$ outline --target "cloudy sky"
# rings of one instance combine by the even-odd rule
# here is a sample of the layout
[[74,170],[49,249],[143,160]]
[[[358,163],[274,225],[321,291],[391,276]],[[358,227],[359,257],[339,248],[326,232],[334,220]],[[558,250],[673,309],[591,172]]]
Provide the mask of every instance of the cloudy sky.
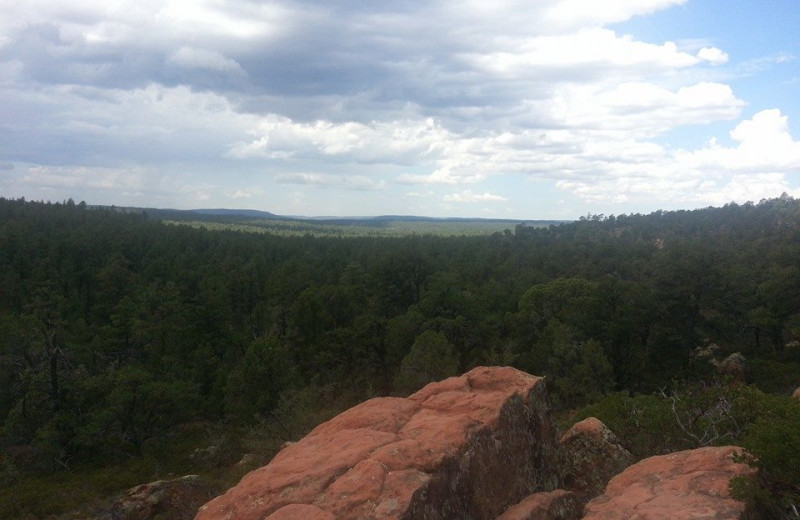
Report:
[[0,0],[0,196],[138,206],[185,208],[218,207],[259,209],[287,215],[363,215],[400,214],[547,219],[700,207],[800,193],[800,5],[797,0],[396,0],[390,1],[324,0]]

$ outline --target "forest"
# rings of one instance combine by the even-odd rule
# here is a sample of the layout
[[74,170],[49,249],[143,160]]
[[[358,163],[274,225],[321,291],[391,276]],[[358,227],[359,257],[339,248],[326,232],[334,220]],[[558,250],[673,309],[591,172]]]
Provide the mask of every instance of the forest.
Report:
[[[779,198],[696,210],[610,216],[589,215],[577,221],[542,227],[522,225],[489,234],[272,233],[218,223],[213,226],[165,219],[147,212],[96,208],[72,201],[50,203],[0,198],[0,479],[0,508],[11,518],[41,518],[68,512],[139,483],[186,470],[207,475],[224,486],[237,477],[224,472],[247,450],[267,459],[284,440],[295,440],[317,421],[370,396],[407,394],[427,383],[482,365],[509,365],[546,378],[554,410],[567,421],[594,413],[625,438],[637,457],[707,443],[739,443],[758,456],[761,480],[738,484],[740,494],[777,518],[800,505],[800,400],[789,397],[800,381],[800,200],[785,195]],[[743,379],[732,385],[712,364],[738,352],[747,360]],[[214,444],[221,450],[199,461],[197,449]]]

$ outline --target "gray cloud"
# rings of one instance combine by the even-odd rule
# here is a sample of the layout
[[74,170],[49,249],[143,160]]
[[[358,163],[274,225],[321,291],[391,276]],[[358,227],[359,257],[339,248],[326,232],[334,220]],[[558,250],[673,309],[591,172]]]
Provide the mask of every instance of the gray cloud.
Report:
[[[126,172],[184,180],[155,184],[166,198],[168,190],[200,200],[223,192],[236,201],[279,185],[382,191],[396,184],[479,184],[493,177],[523,175],[547,181],[586,200],[614,199],[614,188],[631,194],[648,192],[636,169],[660,172],[658,188],[699,185],[667,181],[692,156],[726,166],[728,158],[742,152],[729,148],[711,154],[704,142],[685,150],[667,149],[655,139],[677,128],[738,119],[745,104],[726,82],[736,68],[727,52],[699,39],[692,43],[651,42],[608,29],[609,24],[683,3],[687,0],[633,0],[594,3],[580,0],[420,1],[375,2],[282,0],[266,3],[250,0],[179,2],[143,0],[108,5],[94,1],[29,0],[6,6],[0,37],[0,164],[33,166],[27,182],[47,182],[55,189],[59,175],[69,180],[62,185],[103,191],[115,183],[132,193],[143,188],[125,184]],[[511,196],[478,186],[460,199]],[[794,157],[794,140],[788,135],[785,152]],[[774,174],[768,161],[754,170]],[[90,181],[94,174],[109,178],[109,184]]]

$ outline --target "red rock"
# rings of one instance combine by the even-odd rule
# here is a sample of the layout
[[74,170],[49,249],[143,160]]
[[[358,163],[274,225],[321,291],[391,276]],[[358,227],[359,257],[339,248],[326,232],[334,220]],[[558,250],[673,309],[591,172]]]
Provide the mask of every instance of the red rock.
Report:
[[584,501],[602,493],[609,480],[633,463],[634,458],[621,444],[615,435],[599,420],[592,416],[573,425],[562,437],[559,442],[564,454],[561,470],[563,473],[564,487],[577,493]]
[[551,492],[542,492],[531,495],[519,503],[513,506],[495,520],[572,520],[580,518],[582,507],[575,494],[569,491],[561,490],[556,490]]
[[300,504],[290,504],[285,506],[268,516],[265,520],[291,520],[301,518],[305,520],[336,520],[336,517],[332,514],[312,505]]
[[741,448],[727,446],[723,447],[708,447],[648,458],[633,465],[610,481],[604,494],[592,500],[586,505],[584,520],[614,520],[619,519],[656,520],[711,519],[716,520],[744,518],[745,504],[730,497],[728,486],[731,479],[738,476],[753,474],[755,470],[744,463],[736,463],[732,458]]
[[123,520],[147,520],[157,517],[169,518],[174,520],[191,519],[199,506],[213,496],[212,488],[201,480],[198,475],[190,475],[171,480],[162,480],[140,485],[128,490],[123,497],[115,502],[112,507],[98,518],[113,518]]
[[479,367],[464,375],[428,385],[408,398],[379,398],[362,403],[314,429],[309,435],[280,452],[268,465],[245,476],[239,484],[201,508],[196,520],[227,519],[246,520],[369,519],[416,518],[460,519],[465,518],[493,518],[514,503],[533,492],[557,485],[555,433],[548,414],[543,379],[509,368]]

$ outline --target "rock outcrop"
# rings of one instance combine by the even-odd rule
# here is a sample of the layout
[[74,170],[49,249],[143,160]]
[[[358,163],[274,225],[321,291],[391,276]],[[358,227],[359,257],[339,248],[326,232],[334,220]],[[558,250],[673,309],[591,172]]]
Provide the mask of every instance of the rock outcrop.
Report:
[[371,519],[416,518],[459,519],[491,519],[533,492],[553,489],[558,486],[556,432],[549,417],[543,380],[508,367],[498,368],[478,367],[465,375],[430,384],[408,398],[377,398],[364,402],[314,429],[308,436],[282,450],[269,464],[246,475],[238,485],[199,509],[197,520],[227,519],[248,520]]
[[741,383],[745,382],[747,366],[745,357],[740,353],[737,352],[730,355],[717,365],[717,371],[722,376],[730,378],[731,382],[736,383]]
[[110,509],[98,517],[105,519],[130,520],[150,520],[156,518],[168,518],[172,520],[188,520],[193,518],[198,508],[215,494],[211,486],[203,482],[198,475],[189,475],[171,480],[161,480],[137,486],[127,491],[123,497],[116,501]]
[[709,447],[678,452],[666,455],[647,458],[633,465],[610,481],[604,493],[590,501],[585,507],[584,520],[627,520],[632,518],[665,520],[702,519],[715,520],[744,518],[745,504],[731,498],[729,492],[729,482],[734,477],[752,475],[754,470],[746,464],[734,462],[734,455],[742,449],[732,446],[720,447]]
[[531,495],[519,503],[513,506],[495,520],[572,520],[580,517],[582,505],[575,494],[569,491],[560,490],[549,492],[542,492]]
[[560,439],[563,457],[561,470],[564,476],[564,487],[577,493],[581,498],[588,499],[602,493],[608,481],[633,463],[634,458],[621,444],[615,435],[598,419],[590,417],[573,425]]
[[733,477],[753,474],[753,469],[732,459],[739,447],[711,447],[648,458],[628,467],[633,457],[598,419],[589,418],[576,424],[557,441],[549,413],[543,379],[509,368],[478,367],[465,375],[430,384],[407,398],[377,398],[365,402],[318,426],[303,439],[286,445],[269,464],[246,475],[239,484],[200,508],[195,520],[319,520],[378,519],[561,520],[637,519],[662,520],[691,518],[720,519],[743,519],[744,504],[729,497],[728,484]]

